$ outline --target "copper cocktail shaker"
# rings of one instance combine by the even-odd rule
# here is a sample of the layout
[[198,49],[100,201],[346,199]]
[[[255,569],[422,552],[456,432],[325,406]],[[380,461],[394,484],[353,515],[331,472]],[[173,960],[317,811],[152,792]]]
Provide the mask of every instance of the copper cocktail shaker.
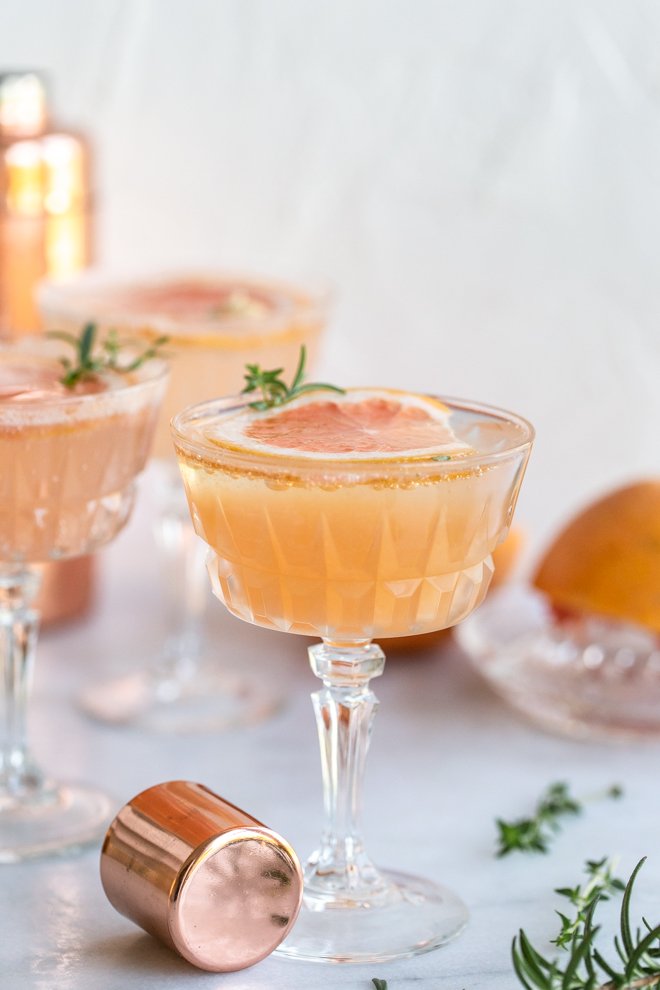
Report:
[[47,275],[54,277],[74,274],[90,263],[92,215],[91,208],[89,151],[87,143],[79,134],[53,127],[49,121],[46,88],[43,78],[36,72],[0,72],[0,328],[12,337],[41,329],[34,293],[37,280]]

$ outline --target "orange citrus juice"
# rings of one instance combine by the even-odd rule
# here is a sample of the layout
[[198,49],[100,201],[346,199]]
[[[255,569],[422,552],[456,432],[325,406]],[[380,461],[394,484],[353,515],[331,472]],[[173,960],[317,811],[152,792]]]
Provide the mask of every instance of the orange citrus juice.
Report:
[[170,380],[156,434],[154,455],[171,459],[173,452],[168,422],[181,409],[214,396],[241,390],[246,362],[257,361],[267,367],[282,367],[289,372],[295,370],[301,344],[305,344],[312,363],[325,319],[325,302],[319,295],[282,282],[226,275],[218,276],[175,276],[137,281],[108,281],[88,275],[74,281],[45,284],[40,293],[40,306],[48,329],[78,331],[85,322],[94,322],[103,330],[116,329],[122,337],[147,343],[162,335],[168,336],[167,354],[171,364]]
[[106,372],[69,390],[59,382],[63,369],[52,353],[56,349],[52,342],[38,341],[33,350],[19,346],[0,349],[0,562],[37,562],[80,555],[107,541],[126,520],[131,507],[133,479],[146,462],[165,379],[163,362],[156,362],[130,375]]
[[232,402],[209,403],[176,417],[172,429],[195,528],[211,549],[208,567],[216,595],[240,618],[268,627],[344,643],[433,631],[454,624],[469,613],[485,595],[492,571],[490,554],[508,530],[530,445],[527,423],[498,413],[393,391],[350,390],[340,400],[318,391],[279,409],[258,412]]

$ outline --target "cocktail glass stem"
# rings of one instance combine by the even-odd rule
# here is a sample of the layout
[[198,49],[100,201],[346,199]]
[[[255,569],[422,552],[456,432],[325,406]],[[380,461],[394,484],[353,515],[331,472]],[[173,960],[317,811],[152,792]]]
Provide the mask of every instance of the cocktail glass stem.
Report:
[[319,847],[307,864],[305,883],[307,900],[336,901],[363,903],[385,893],[389,884],[372,863],[366,853],[360,827],[362,788],[366,761],[378,700],[369,685],[370,679],[383,674],[385,659],[382,649],[368,642],[346,645],[325,642],[309,648],[310,663],[315,674],[323,681],[324,687],[312,695],[316,715],[321,754],[326,824]]
[[35,567],[0,565],[0,660],[2,664],[2,691],[0,698],[0,863],[15,862],[32,857],[79,847],[96,842],[107,825],[111,803],[104,793],[80,785],[70,786],[55,783],[43,775],[32,758],[28,745],[27,712],[39,623],[38,613],[31,604],[40,586],[40,574]]
[[457,896],[444,887],[418,877],[375,867],[367,855],[360,827],[361,798],[366,759],[378,701],[369,684],[371,678],[383,674],[385,658],[381,649],[369,641],[340,643],[325,641],[308,649],[313,672],[323,681],[323,688],[312,695],[320,742],[326,822],[319,847],[306,863],[303,905],[295,926],[277,952],[286,957],[314,961],[367,963],[385,961],[427,951],[455,937],[467,923],[468,911]]
[[27,744],[27,704],[30,688],[39,621],[38,613],[30,606],[40,586],[40,574],[35,568],[5,567],[0,570],[0,656],[3,671],[2,720],[0,743],[0,806],[36,793],[42,786],[42,776],[31,759]]
[[158,493],[159,503],[154,528],[154,536],[159,552],[170,631],[155,661],[153,673],[159,683],[156,689],[163,701],[172,701],[184,691],[186,683],[195,677],[202,662],[203,640],[203,622],[208,596],[208,584],[203,565],[208,548],[194,532],[176,464],[164,465]]

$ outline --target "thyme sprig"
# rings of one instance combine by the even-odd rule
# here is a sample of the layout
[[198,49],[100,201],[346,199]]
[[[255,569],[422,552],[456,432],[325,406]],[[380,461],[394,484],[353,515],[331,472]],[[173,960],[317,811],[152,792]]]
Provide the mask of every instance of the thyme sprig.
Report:
[[597,901],[607,901],[614,892],[621,892],[625,890],[625,883],[613,874],[615,863],[605,857],[599,860],[587,860],[585,866],[588,879],[585,883],[570,887],[556,888],[555,893],[568,899],[575,910],[575,916],[571,918],[561,911],[556,911],[562,923],[561,931],[551,942],[561,948],[567,948],[581,927],[585,925],[589,914]]
[[[606,860],[587,862],[587,871],[594,882],[590,893],[586,888],[561,888],[560,893],[567,897],[570,890],[580,902],[575,927],[568,938],[568,925],[561,913],[562,929],[555,942],[567,952],[566,965],[562,966],[559,959],[548,959],[533,946],[522,928],[512,942],[512,960],[515,973],[525,990],[635,990],[660,986],[660,925],[651,926],[643,917],[640,925],[633,927],[630,915],[631,899],[636,878],[645,860],[645,856],[638,862],[626,884],[615,883],[611,864]],[[613,944],[618,959],[607,960],[595,944],[600,927],[594,924],[595,911],[602,900],[607,899],[608,893],[624,887],[619,922],[619,934],[614,937]]]
[[75,359],[64,357],[59,358],[65,372],[59,382],[72,390],[79,383],[94,377],[104,370],[111,370],[125,374],[136,370],[151,359],[162,356],[161,348],[168,342],[167,336],[159,336],[143,351],[124,364],[119,360],[125,343],[120,340],[118,333],[111,329],[103,341],[97,343],[97,326],[93,323],[87,323],[78,335],[62,331],[52,331],[47,336],[66,342],[74,348]]
[[318,390],[329,390],[337,393],[344,394],[345,390],[333,385],[325,383],[304,383],[306,356],[306,346],[301,345],[298,365],[292,382],[289,387],[281,378],[284,369],[264,370],[257,364],[247,364],[244,377],[246,384],[241,394],[248,394],[259,391],[261,398],[249,404],[251,408],[261,411],[267,410],[284,404],[304,393]]
[[[568,785],[564,782],[556,782],[551,784],[541,796],[532,817],[507,821],[500,818],[496,819],[498,845],[496,855],[502,857],[514,851],[547,853],[552,838],[561,829],[560,820],[566,817],[578,815],[582,812],[585,802],[577,799],[570,794]],[[622,794],[621,786],[614,785],[607,790],[604,796],[618,799]]]

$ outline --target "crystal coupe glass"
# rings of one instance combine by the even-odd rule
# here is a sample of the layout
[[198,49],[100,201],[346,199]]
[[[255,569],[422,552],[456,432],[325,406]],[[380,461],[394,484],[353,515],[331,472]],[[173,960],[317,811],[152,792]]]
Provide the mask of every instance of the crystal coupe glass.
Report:
[[168,633],[153,655],[128,675],[89,688],[82,699],[85,710],[100,720],[169,732],[211,731],[255,722],[271,714],[280,700],[274,691],[245,671],[231,671],[218,655],[208,656],[203,620],[209,591],[203,572],[204,547],[192,529],[170,438],[169,421],[183,407],[242,387],[246,362],[256,361],[294,371],[302,343],[306,345],[309,362],[313,362],[325,320],[327,292],[318,286],[230,273],[172,274],[117,277],[98,272],[67,282],[44,283],[39,292],[40,306],[48,329],[75,329],[90,320],[144,346],[165,334],[172,373],[154,443],[155,502],[154,530]]
[[53,354],[53,341],[27,339],[19,345],[0,346],[0,652],[4,690],[0,697],[0,862],[11,862],[85,844],[96,839],[107,822],[111,804],[103,793],[85,786],[53,783],[37,766],[27,746],[26,707],[38,630],[38,615],[32,604],[40,581],[39,563],[85,555],[111,540],[128,519],[134,498],[135,478],[145,465],[167,379],[166,363],[153,360],[128,376],[115,372],[78,384],[72,392],[61,384],[62,367]]
[[[385,960],[426,951],[451,939],[466,925],[467,911],[457,895],[427,880],[378,869],[367,855],[359,824],[362,779],[377,701],[369,680],[384,673],[384,653],[372,640],[437,630],[462,620],[482,601],[492,573],[491,552],[507,533],[533,438],[533,430],[523,419],[497,409],[446,400],[450,427],[466,453],[458,459],[405,449],[358,459],[348,443],[338,452],[246,448],[241,442],[217,442],[218,435],[231,435],[231,417],[269,415],[245,410],[245,397],[212,401],[182,411],[171,423],[174,441],[195,527],[209,546],[208,567],[214,591],[232,613],[246,621],[277,630],[320,637],[322,642],[309,648],[312,670],[324,684],[313,696],[321,751],[326,824],[320,844],[306,865],[304,907],[293,931],[278,952],[299,959],[362,962]],[[348,428],[355,421],[348,409]]]

